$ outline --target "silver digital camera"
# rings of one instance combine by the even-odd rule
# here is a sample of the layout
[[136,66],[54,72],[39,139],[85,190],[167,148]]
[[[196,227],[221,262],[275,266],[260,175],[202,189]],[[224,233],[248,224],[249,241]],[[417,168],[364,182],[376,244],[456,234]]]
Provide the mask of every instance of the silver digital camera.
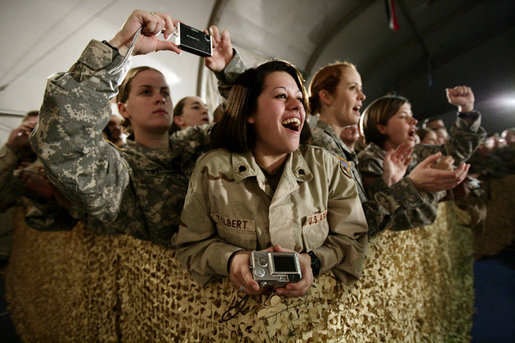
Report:
[[212,56],[212,41],[211,36],[203,32],[185,24],[179,22],[177,27],[177,31],[172,35],[174,38],[174,43],[178,46],[183,50],[203,57]]
[[302,277],[298,256],[295,252],[276,252],[252,251],[250,267],[252,269],[253,279],[257,281],[261,288],[269,286],[277,288],[278,287],[284,287],[287,283],[300,281]]

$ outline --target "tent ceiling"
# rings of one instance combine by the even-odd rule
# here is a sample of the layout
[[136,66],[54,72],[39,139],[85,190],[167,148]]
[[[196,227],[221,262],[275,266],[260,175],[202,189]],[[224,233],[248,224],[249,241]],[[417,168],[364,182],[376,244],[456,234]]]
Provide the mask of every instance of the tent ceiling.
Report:
[[[431,115],[444,114],[454,109],[446,101],[443,88],[460,84],[471,85],[475,91],[477,107],[485,114],[484,124],[488,131],[515,126],[515,108],[501,101],[507,97],[515,98],[515,2],[508,0],[396,0],[396,10],[400,29],[396,31],[389,30],[384,1],[380,0],[191,0],[187,1],[173,0],[111,0],[60,0],[38,1],[23,0],[0,2],[0,24],[3,32],[0,38],[0,86],[8,85],[0,94],[0,109],[23,112],[40,107],[46,77],[54,72],[66,70],[76,59],[90,38],[109,39],[118,29],[133,8],[167,12],[198,28],[205,28],[211,22],[230,31],[233,42],[250,65],[269,58],[288,59],[303,71],[307,80],[323,65],[338,60],[348,60],[356,64],[362,76],[367,104],[374,98],[392,91],[410,98],[416,116],[420,119]],[[186,53],[178,56],[163,52],[150,56],[134,58],[134,65],[152,64],[166,73],[171,83],[174,101],[197,92],[199,58]]]
[[410,98],[416,118],[422,119],[434,115],[442,115],[455,109],[446,102],[444,88],[463,84],[472,86],[475,92],[477,107],[485,113],[484,125],[490,130],[499,130],[504,127],[515,126],[515,108],[501,102],[509,96],[515,99],[515,1],[432,0],[420,1],[396,0],[396,11],[400,29],[396,31],[389,30],[385,2],[376,0],[322,1],[261,1],[229,0],[224,2],[215,24],[229,30],[236,46],[271,59],[277,57],[288,60],[302,70],[308,81],[319,68],[334,61],[348,60],[356,65],[361,74],[368,102],[391,91]]

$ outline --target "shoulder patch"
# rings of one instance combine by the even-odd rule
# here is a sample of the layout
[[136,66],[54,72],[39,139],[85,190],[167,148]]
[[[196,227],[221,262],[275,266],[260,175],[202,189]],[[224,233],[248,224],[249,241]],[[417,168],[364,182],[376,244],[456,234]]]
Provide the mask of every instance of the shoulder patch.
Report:
[[348,177],[352,178],[352,174],[350,170],[350,163],[345,159],[337,156],[333,156],[340,161],[340,166],[342,170]]

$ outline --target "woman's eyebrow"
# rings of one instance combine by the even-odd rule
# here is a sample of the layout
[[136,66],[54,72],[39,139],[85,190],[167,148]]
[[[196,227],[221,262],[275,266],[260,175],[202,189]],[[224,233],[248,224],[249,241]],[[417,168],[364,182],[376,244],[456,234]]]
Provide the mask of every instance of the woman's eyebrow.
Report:
[[[287,91],[288,89],[287,87],[283,86],[276,86],[278,87],[274,87],[272,90],[272,91],[277,89],[281,89]],[[297,88],[294,92],[297,93],[302,93],[300,89]]]

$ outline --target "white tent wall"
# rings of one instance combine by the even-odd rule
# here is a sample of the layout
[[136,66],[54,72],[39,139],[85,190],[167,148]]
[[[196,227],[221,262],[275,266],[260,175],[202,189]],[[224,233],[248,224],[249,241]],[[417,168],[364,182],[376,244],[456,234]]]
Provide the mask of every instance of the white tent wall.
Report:
[[[0,93],[0,109],[11,111],[25,112],[39,108],[41,104],[47,77],[56,72],[65,71],[75,62],[90,39],[105,40],[112,38],[132,11],[138,8],[156,12],[161,11],[166,12],[192,26],[202,29],[206,28],[215,0],[166,0],[142,1],[114,0],[110,1],[98,0],[55,0],[41,1],[19,0],[0,0],[0,47],[0,87],[5,87]],[[161,52],[145,56],[137,56],[132,59],[133,66],[150,65],[162,71],[166,76],[172,90],[172,98],[175,103],[185,96],[196,94],[199,57],[186,53],[179,55],[169,52]]]

